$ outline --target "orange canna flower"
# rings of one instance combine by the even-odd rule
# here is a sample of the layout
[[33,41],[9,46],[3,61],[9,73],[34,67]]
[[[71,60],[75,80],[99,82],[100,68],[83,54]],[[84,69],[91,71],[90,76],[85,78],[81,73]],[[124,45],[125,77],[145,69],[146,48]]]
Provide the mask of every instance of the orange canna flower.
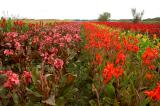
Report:
[[154,75],[151,73],[147,73],[145,77],[146,77],[147,80],[151,80],[152,79]]
[[157,39],[157,35],[155,33],[153,36],[154,41],[155,40]]

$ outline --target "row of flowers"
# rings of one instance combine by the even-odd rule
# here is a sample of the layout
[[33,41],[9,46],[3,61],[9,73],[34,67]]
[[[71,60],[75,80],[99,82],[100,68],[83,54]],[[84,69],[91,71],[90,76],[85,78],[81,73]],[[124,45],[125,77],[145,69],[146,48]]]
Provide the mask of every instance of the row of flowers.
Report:
[[[132,33],[127,34],[116,29],[112,29],[111,27],[104,26],[98,23],[84,23],[87,42],[85,47],[92,56],[93,73],[94,73],[93,79],[95,79],[93,83],[97,92],[97,101],[101,101],[106,97],[100,98],[101,91],[105,93],[105,89],[113,89],[108,91],[105,96],[109,97],[111,99],[117,100],[120,105],[139,105],[143,103],[148,100],[147,95],[151,98],[156,101],[160,101],[160,94],[159,83],[156,88],[156,84],[160,81],[159,71],[160,59],[160,47],[153,43],[157,40],[159,41],[158,38],[153,41],[148,37],[144,35],[144,36],[139,37],[139,34],[136,35]],[[111,91],[116,94],[110,97]],[[151,89],[155,86],[155,89],[149,91],[146,89]],[[152,103],[150,101],[145,104]],[[101,23],[107,25],[107,23]],[[96,79],[98,75],[98,80]]]
[[[37,93],[36,97],[38,98],[41,97],[40,101],[43,101],[43,104],[49,104],[53,105],[55,103],[48,103],[47,100],[54,95],[57,96],[57,91],[52,91],[57,85],[58,87],[63,77],[62,76],[67,74],[66,66],[69,64],[72,59],[69,57],[74,57],[72,53],[76,54],[79,51],[81,39],[80,35],[80,29],[81,23],[68,22],[59,24],[51,25],[44,25],[41,23],[35,23],[37,24],[31,23],[27,24],[22,21],[12,21],[13,24],[11,29],[7,30],[8,24],[7,24],[9,20],[2,19],[1,22],[0,43],[0,80],[3,80],[0,84],[0,105],[12,105],[18,103],[22,103],[22,105],[26,105],[29,103],[28,105],[33,105],[35,102],[30,98],[31,94],[33,95]],[[28,29],[23,32],[23,27],[27,25]],[[50,80],[47,79],[52,76]]]
[[136,23],[122,22],[95,22],[98,24],[106,25],[112,27],[119,28],[123,30],[130,30],[134,32],[144,33],[145,34],[146,33],[152,36],[155,34],[158,36],[160,36],[160,24],[146,23]]

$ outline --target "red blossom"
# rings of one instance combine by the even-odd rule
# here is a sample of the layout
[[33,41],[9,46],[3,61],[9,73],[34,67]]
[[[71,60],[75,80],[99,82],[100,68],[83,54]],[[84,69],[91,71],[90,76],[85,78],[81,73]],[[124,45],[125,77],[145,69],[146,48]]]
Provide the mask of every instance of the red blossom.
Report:
[[153,74],[149,73],[147,73],[145,77],[146,77],[147,80],[151,80],[153,78]]
[[120,61],[122,65],[124,65],[126,57],[122,52],[119,52],[116,60],[116,64],[120,64]]
[[57,57],[54,61],[54,63],[53,63],[55,68],[58,69],[62,69],[63,68],[63,64],[64,64],[63,60],[62,60],[58,58]]
[[18,42],[15,42],[15,46],[16,50],[20,50],[21,46],[22,45]]
[[14,54],[13,50],[10,50],[6,49],[5,51],[4,49],[4,53],[6,56],[13,55]]
[[31,82],[32,75],[31,72],[25,71],[24,71],[22,76],[26,79],[25,80],[26,84],[32,83]]
[[145,65],[147,65],[150,70],[154,70],[155,69],[155,65],[154,67],[153,63],[158,57],[158,50],[157,49],[153,49],[149,47],[147,48],[146,49],[142,56],[144,66]]
[[160,100],[160,83],[158,83],[156,88],[153,88],[155,89],[148,91],[150,90],[146,90],[144,93],[148,96],[154,100]]
[[100,54],[96,54],[96,60],[99,65],[102,64],[102,56]]
[[11,88],[15,85],[19,85],[19,80],[18,76],[19,78],[18,74],[16,74],[11,71],[7,71],[8,72],[5,72],[6,77],[7,75],[7,80],[4,84],[4,87],[7,88]]
[[124,71],[121,67],[114,67],[114,64],[108,62],[104,69],[103,70],[102,77],[103,75],[104,82],[105,84],[109,82],[113,76],[117,79],[121,76],[122,76],[122,75]]
[[72,39],[72,36],[70,34],[66,34],[65,39],[67,43],[70,43]]

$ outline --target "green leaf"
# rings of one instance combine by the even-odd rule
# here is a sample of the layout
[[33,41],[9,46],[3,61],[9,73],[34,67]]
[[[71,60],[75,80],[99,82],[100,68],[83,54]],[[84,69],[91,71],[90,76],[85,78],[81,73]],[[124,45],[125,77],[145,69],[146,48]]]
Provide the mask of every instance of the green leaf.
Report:
[[40,71],[39,73],[38,68],[39,67],[33,67],[31,68],[32,72],[32,78],[34,83],[36,83],[39,78]]
[[42,95],[37,92],[35,92],[28,88],[26,88],[27,91],[32,94],[36,97],[42,97]]
[[141,102],[140,105],[141,106],[146,106],[149,102],[150,104],[150,99],[148,98],[147,98]]
[[109,83],[108,85],[107,83],[105,90],[107,94],[108,97],[110,98],[114,98],[115,96],[115,89],[113,85],[111,84],[113,83]]
[[69,86],[65,87],[64,88],[62,94],[62,95],[68,99],[68,98],[72,98],[72,96],[79,90],[77,88],[73,88],[72,86],[67,87]]
[[14,94],[12,95],[14,103],[17,104],[19,103],[19,98],[17,94],[16,93],[12,93]]

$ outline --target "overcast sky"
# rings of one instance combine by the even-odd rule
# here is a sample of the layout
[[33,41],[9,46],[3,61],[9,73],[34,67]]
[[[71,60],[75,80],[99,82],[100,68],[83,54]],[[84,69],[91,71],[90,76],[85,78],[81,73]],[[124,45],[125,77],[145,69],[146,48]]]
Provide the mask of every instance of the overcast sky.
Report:
[[10,16],[17,16],[25,18],[45,19],[92,19],[96,19],[99,15],[100,14],[104,12],[110,12],[111,14],[111,19],[127,19],[132,18],[131,9],[132,8],[137,8],[138,12],[139,11],[145,10],[144,17],[142,18],[147,18],[160,17],[160,0],[0,0],[0,16],[5,16],[3,15]]

